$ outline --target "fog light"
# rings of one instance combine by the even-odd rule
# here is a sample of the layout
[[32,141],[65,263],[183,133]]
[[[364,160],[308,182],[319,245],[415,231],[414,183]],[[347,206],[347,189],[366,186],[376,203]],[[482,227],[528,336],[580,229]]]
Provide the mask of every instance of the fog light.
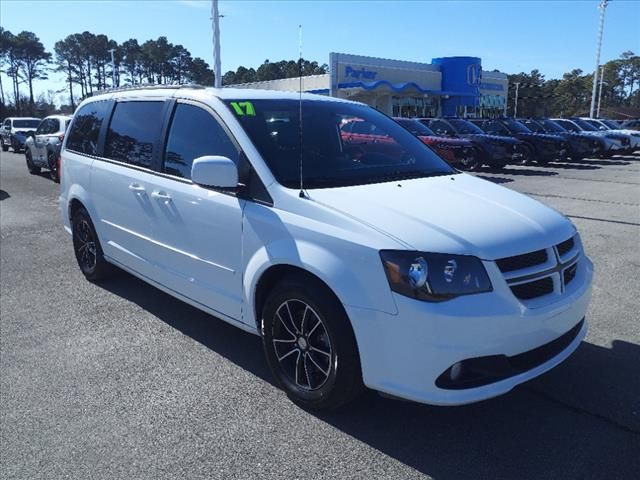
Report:
[[452,382],[456,381],[461,377],[462,373],[462,362],[456,362],[450,369],[450,378]]

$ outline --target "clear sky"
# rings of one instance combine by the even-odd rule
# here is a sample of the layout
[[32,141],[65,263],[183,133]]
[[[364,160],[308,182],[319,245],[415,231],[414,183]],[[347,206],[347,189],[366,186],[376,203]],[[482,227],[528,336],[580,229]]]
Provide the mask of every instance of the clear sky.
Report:
[[[594,67],[598,14],[597,0],[549,1],[538,0],[484,1],[382,1],[228,1],[220,0],[222,59],[223,72],[240,66],[256,67],[266,60],[295,59],[298,55],[298,25],[303,24],[303,57],[325,63],[331,51],[426,62],[434,57],[460,55],[481,57],[483,68],[515,73],[537,68],[548,78],[556,78],[576,67],[591,72]],[[24,30],[36,32],[48,50],[52,51],[54,43],[69,34],[87,30],[95,34],[103,33],[119,42],[135,37],[141,42],[164,34],[171,43],[184,45],[194,56],[200,56],[212,64],[210,0],[60,1],[0,0],[0,25],[14,33]],[[611,0],[607,9],[602,62],[618,57],[626,49],[640,54],[640,0]],[[64,80],[55,73],[50,81],[37,83],[37,91],[64,88]]]

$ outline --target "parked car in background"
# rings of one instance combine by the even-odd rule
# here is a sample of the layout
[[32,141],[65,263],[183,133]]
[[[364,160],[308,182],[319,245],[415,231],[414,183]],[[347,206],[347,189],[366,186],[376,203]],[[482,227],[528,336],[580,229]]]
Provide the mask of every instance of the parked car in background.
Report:
[[621,128],[633,130],[638,131],[640,131],[640,119],[631,119],[625,121],[621,123]]
[[419,138],[424,143],[430,147],[451,165],[467,171],[477,170],[480,165],[478,158],[478,154],[471,141],[463,138],[455,138],[436,135],[433,131],[417,119],[413,118],[394,118],[397,122]]
[[542,134],[546,133],[556,135],[562,137],[565,141],[567,145],[567,156],[576,161],[588,157],[598,156],[605,148],[604,142],[600,139],[585,133],[569,131],[553,121],[548,119],[519,119],[519,121],[533,132]]
[[544,133],[536,133],[532,131],[524,125],[516,120],[511,118],[497,118],[493,119],[473,119],[470,121],[476,125],[488,134],[510,136],[523,142],[527,152],[526,157],[527,161],[534,161],[540,164],[545,164],[556,159],[563,159],[567,154],[567,143],[561,136]]
[[36,130],[41,120],[42,119],[31,117],[7,117],[3,122],[0,131],[0,144],[3,151],[8,151],[11,147],[15,153],[17,153],[23,150],[28,133]]
[[[137,88],[101,94],[83,101],[74,116],[62,150],[60,209],[81,272],[92,282],[107,278],[113,265],[218,318],[259,336],[273,376],[293,401],[306,408],[335,409],[354,399],[365,386],[389,395],[420,402],[451,405],[470,403],[500,395],[562,363],[579,346],[587,331],[586,311],[590,300],[593,268],[575,227],[566,216],[525,195],[453,169],[414,135],[374,108],[354,102],[317,95],[245,89],[179,88]],[[343,122],[369,126],[352,141],[344,142]]]
[[41,168],[45,168],[49,170],[51,178],[55,181],[59,181],[59,162],[60,148],[62,144],[66,130],[72,117],[61,115],[51,115],[42,120],[35,132],[29,132],[28,137],[25,143],[25,154],[27,167],[30,173],[35,174],[40,173]]
[[624,153],[630,154],[639,149],[640,147],[640,132],[632,130],[623,129],[615,122],[603,119],[598,119],[584,118],[581,119],[601,131],[618,133],[629,136],[629,147]]
[[471,141],[478,153],[478,164],[486,165],[493,169],[500,169],[509,163],[521,163],[525,158],[524,144],[518,140],[508,136],[490,135],[484,132],[480,128],[466,120],[457,118],[424,118],[419,120],[438,135],[442,136],[467,139]]
[[604,158],[610,157],[614,155],[624,153],[629,144],[629,139],[624,136],[611,133],[611,134],[597,130],[587,123],[580,124],[574,120],[559,118],[552,118],[551,120],[566,129],[573,132],[587,134],[601,139],[604,145],[600,156]]

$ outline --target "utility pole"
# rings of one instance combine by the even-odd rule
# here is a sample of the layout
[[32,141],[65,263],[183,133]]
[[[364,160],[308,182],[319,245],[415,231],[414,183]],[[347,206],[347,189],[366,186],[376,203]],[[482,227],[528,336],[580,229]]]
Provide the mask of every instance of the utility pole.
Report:
[[590,118],[593,118],[596,104],[596,96],[597,88],[598,76],[600,65],[600,58],[603,34],[604,27],[605,11],[609,0],[602,0],[599,5],[600,15],[598,37],[596,52],[596,63],[593,80],[592,92],[592,96],[590,110]]
[[112,78],[112,88],[115,88],[116,86],[115,75],[115,62],[114,55],[115,49],[111,49],[107,51],[109,51],[111,55]]
[[519,88],[520,82],[515,82],[516,89],[515,90],[515,98],[514,109],[514,113],[513,117],[516,118],[517,118],[517,110],[518,104]]
[[218,7],[218,0],[212,0],[212,6],[211,15],[213,35],[213,59],[214,81],[214,87],[221,88],[222,84],[220,49],[220,36],[219,19],[220,17]]
[[600,71],[600,80],[599,91],[597,107],[597,112],[596,117],[600,119],[600,110],[602,93],[604,72],[604,65],[602,65]]

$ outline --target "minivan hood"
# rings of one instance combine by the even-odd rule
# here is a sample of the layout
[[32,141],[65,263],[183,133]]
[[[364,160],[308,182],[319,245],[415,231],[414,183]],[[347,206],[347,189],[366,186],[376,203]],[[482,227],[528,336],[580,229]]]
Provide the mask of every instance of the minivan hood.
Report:
[[569,220],[558,212],[529,197],[466,174],[450,175],[357,186],[309,190],[309,195],[312,200],[345,214],[397,240],[406,248],[429,252],[474,255],[483,259],[492,260],[540,249],[562,242],[574,234],[575,229]]

